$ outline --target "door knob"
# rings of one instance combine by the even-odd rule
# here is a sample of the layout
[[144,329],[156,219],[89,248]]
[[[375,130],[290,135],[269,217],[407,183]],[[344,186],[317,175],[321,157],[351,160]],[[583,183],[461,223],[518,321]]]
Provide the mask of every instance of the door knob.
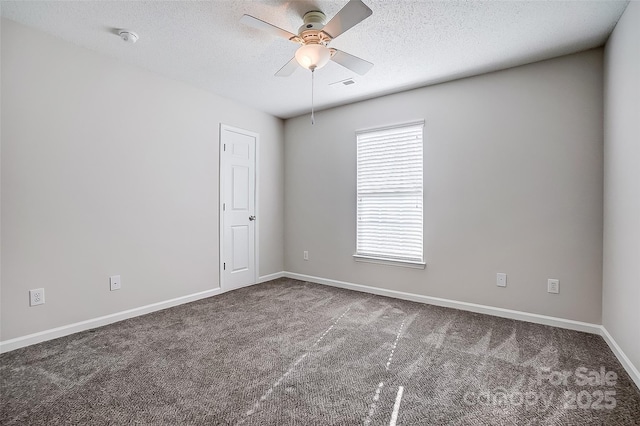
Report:
[[253,214],[252,216],[249,216],[249,220],[252,221],[256,220],[256,218]]

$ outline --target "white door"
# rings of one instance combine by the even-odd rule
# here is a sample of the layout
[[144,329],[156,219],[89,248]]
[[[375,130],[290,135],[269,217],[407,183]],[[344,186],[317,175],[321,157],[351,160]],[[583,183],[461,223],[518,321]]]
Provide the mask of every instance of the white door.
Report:
[[255,178],[257,134],[222,124],[220,136],[221,150],[220,184],[221,220],[221,287],[225,290],[230,290],[253,284],[257,281],[256,272],[256,213],[255,204],[256,182]]

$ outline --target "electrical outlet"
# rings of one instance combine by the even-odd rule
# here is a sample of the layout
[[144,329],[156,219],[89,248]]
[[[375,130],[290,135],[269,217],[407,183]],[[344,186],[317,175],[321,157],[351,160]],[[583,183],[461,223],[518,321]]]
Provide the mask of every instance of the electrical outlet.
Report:
[[548,290],[547,288],[548,293],[552,293],[557,294],[559,293],[559,280],[557,279],[548,279]]
[[497,283],[496,281],[497,286],[504,287],[506,287],[507,283],[507,274],[505,273],[497,273]]
[[309,252],[307,251],[303,251],[303,259],[306,261],[310,260],[309,259]]
[[121,287],[121,279],[120,275],[116,275],[114,276],[110,276],[110,290],[112,291],[119,290]]
[[45,302],[45,293],[43,288],[38,288],[40,289],[29,290],[30,302],[30,306],[34,306],[44,304]]

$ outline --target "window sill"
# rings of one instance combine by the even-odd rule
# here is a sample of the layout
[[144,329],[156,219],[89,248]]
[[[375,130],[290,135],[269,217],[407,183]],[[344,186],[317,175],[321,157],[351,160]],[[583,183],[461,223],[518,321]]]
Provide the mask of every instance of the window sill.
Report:
[[413,261],[391,259],[387,258],[381,258],[362,255],[354,254],[353,257],[355,261],[359,262],[370,263],[401,267],[417,269],[426,269],[426,263]]

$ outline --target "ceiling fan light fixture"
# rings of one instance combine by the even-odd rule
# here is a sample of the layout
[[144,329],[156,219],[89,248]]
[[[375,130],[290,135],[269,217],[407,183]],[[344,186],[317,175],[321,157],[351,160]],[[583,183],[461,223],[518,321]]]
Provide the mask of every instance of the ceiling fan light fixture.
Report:
[[295,54],[296,61],[303,67],[313,71],[313,70],[321,68],[327,64],[331,57],[331,50],[323,45],[317,44],[308,44],[300,47]]

